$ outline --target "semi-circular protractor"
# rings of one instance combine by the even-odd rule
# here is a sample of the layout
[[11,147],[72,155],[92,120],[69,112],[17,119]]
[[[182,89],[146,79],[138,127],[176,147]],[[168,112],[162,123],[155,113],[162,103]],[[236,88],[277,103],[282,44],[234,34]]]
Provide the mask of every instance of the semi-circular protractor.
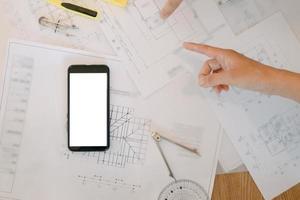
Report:
[[173,182],[172,182],[163,189],[158,198],[158,200],[209,200],[209,197],[207,193],[202,186],[195,182],[190,180],[178,180]]

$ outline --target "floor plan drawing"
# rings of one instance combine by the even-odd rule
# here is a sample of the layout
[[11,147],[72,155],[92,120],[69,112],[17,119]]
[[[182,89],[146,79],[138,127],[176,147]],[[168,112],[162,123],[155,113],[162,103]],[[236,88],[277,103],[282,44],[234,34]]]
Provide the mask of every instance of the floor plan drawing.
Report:
[[271,155],[274,156],[282,152],[288,151],[288,149],[292,149],[300,143],[300,108],[296,107],[289,112],[284,113],[280,115],[277,115],[273,117],[265,124],[260,127],[258,131],[259,133],[258,137],[259,137],[263,140]]
[[214,0],[220,9],[226,19],[232,30],[235,34],[239,34],[245,31],[275,13],[278,9],[273,5],[271,0]]
[[[161,19],[159,14],[163,1],[159,0],[137,0],[135,1],[130,1],[126,9],[121,9],[103,4],[104,9],[104,20],[101,25],[104,31],[108,38],[111,37],[110,41],[115,50],[131,61],[133,65],[127,68],[129,73],[135,82],[142,95],[146,97],[162,87],[180,75],[184,70],[186,66],[185,62],[175,55],[176,51],[181,48],[184,41],[203,41],[209,37],[211,33],[217,30],[224,25],[224,21],[220,13],[217,12],[216,6],[214,12],[208,13],[202,10],[203,3],[195,0],[185,1],[182,4],[171,17],[166,20]],[[210,27],[206,25],[209,24],[201,17],[205,14],[210,15],[214,15],[215,23],[210,23]],[[208,5],[214,6],[213,2],[207,1]],[[151,77],[156,76],[155,82]],[[160,49],[160,51],[153,51],[153,49]]]
[[191,37],[200,32],[205,35],[207,34],[204,26],[198,16],[196,12],[187,4],[183,3],[183,6],[172,15],[169,19],[165,20],[161,19],[160,14],[160,5],[162,1],[135,0],[133,4],[133,8],[138,12],[136,13],[132,13],[132,17],[133,21],[136,16],[142,21],[136,20],[136,22],[143,32],[145,38],[160,40],[164,37],[168,37],[168,35],[172,34],[176,36],[179,43]]

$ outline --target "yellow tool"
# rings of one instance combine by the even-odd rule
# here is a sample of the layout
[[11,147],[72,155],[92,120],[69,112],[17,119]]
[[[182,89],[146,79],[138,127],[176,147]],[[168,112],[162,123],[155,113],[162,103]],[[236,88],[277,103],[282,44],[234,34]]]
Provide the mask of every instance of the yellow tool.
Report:
[[129,0],[105,0],[105,1],[114,5],[120,6],[121,7],[125,7],[127,5],[128,1]]
[[88,8],[83,7],[79,5],[77,5],[70,3],[64,2],[60,0],[48,0],[48,4],[49,3],[63,9],[80,15],[86,17],[93,19],[95,19],[99,18],[99,12],[95,10]]

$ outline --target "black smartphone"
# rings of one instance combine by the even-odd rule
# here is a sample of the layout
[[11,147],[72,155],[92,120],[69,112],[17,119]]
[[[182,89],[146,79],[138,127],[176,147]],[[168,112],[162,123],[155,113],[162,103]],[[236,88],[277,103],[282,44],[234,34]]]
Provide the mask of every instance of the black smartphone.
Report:
[[109,90],[110,86],[109,82],[109,68],[105,65],[73,65],[68,68],[68,148],[72,151],[104,151],[108,149],[110,144],[109,134],[110,130],[109,117],[109,106],[110,108]]

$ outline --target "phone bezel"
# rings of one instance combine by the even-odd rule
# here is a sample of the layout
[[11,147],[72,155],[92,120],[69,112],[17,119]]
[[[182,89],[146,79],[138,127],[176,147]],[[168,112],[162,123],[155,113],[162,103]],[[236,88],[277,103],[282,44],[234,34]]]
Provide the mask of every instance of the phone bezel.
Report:
[[[68,149],[71,151],[103,151],[107,150],[110,146],[110,120],[109,116],[110,108],[110,71],[108,66],[106,65],[71,65],[68,69],[68,129]],[[106,73],[107,75],[107,146],[70,146],[70,74],[72,73]]]

